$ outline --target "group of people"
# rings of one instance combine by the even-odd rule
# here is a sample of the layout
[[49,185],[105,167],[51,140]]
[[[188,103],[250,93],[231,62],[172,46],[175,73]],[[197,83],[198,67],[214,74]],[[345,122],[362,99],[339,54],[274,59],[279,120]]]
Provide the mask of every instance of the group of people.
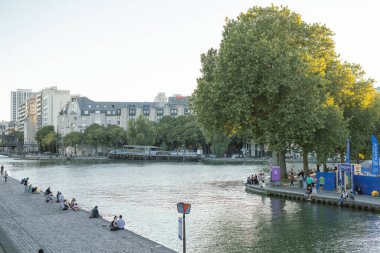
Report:
[[249,176],[247,179],[247,184],[253,184],[257,185],[261,182],[262,183],[264,183],[264,173],[262,172],[259,173],[254,175]]
[[2,164],[1,167],[0,172],[1,176],[5,177],[4,178],[4,182],[6,183],[8,178],[8,172],[6,171],[4,171],[4,167]]
[[[80,208],[75,198],[72,198],[71,202],[64,198],[63,194],[59,191],[57,191],[56,198],[56,202],[60,203],[60,209],[63,210],[68,210],[69,208],[74,211],[79,211],[80,209]],[[47,187],[49,188],[45,191],[45,195],[47,191],[48,193],[47,197],[48,196],[53,194],[52,193],[50,189],[50,187]],[[49,197],[49,201],[51,198],[52,197]]]
[[33,187],[32,184],[29,183],[29,178],[27,177],[28,178],[23,178],[20,182],[23,186],[24,184],[24,193],[41,193],[41,189],[37,187]]
[[[110,225],[110,229],[111,231],[124,230],[125,225],[125,221],[123,219],[122,215],[116,216],[118,215],[116,215]],[[91,216],[90,214],[89,218],[102,218],[102,217],[99,213],[98,206],[95,206],[91,211]]]
[[[74,211],[79,211],[80,208],[75,198],[70,201],[64,198],[63,194],[59,191],[57,191],[56,198],[56,202],[60,204],[60,210],[66,210],[71,209]],[[123,219],[122,215],[118,215],[120,216],[115,216],[113,220],[110,225],[110,230],[113,231],[120,230],[124,230],[125,225],[125,221]],[[24,184],[24,193],[30,193],[41,192],[38,187],[33,187],[29,182],[29,178],[28,177],[21,179],[21,184]],[[53,202],[54,197],[50,186],[44,191],[45,201],[48,202]],[[98,206],[95,206],[91,211],[89,218],[103,218],[99,213]],[[3,174],[3,166],[1,166],[1,174]]]

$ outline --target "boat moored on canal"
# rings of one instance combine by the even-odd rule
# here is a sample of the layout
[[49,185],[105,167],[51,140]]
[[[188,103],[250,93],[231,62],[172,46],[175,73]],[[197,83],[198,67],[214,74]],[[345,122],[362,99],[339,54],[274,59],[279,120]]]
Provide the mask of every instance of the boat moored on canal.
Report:
[[200,161],[203,159],[202,155],[195,152],[186,152],[166,151],[162,151],[159,147],[153,146],[126,145],[121,148],[112,150],[108,153],[108,157],[111,159],[137,160],[142,160],[175,161]]

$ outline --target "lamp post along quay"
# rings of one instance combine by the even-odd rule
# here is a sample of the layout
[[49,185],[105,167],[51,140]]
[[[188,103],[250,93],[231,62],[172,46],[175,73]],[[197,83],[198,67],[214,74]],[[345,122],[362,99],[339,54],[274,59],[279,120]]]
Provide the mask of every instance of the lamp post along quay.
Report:
[[183,253],[186,253],[186,236],[185,219],[185,215],[190,213],[191,205],[191,204],[180,202],[181,203],[177,203],[177,207],[178,213],[182,213],[182,218],[179,217],[178,220],[179,229],[178,234],[179,239],[183,241]]

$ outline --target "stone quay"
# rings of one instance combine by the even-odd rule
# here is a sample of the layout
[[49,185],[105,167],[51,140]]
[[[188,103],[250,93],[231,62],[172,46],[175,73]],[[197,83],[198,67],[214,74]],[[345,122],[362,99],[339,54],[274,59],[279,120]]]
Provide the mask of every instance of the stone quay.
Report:
[[[8,177],[6,184],[1,176],[0,187],[0,252],[13,253],[23,252],[37,253],[39,249],[43,249],[45,253],[84,252],[102,252],[165,253],[174,251],[148,239],[129,231],[127,225],[125,230],[111,231],[109,227],[110,222],[100,218],[89,219],[90,213],[87,211],[81,210],[77,212],[71,210],[61,211],[59,205],[55,201],[47,203],[43,193],[38,194],[24,193],[24,186],[20,184],[17,180]],[[101,206],[98,207],[101,215]],[[125,217],[127,222],[128,225],[128,217]]]

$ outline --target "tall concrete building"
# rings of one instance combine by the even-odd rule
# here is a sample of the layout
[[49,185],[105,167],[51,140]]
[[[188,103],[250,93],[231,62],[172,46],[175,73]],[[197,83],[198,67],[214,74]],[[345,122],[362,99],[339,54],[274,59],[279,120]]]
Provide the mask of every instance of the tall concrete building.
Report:
[[71,95],[69,90],[58,90],[56,86],[51,86],[53,87],[46,88],[42,90],[36,94],[36,112],[37,126],[37,130],[45,126],[49,125],[53,125],[55,130],[57,127],[57,117],[62,110],[65,106],[70,100]]
[[16,122],[18,121],[18,112],[19,108],[23,102],[29,98],[34,94],[31,89],[18,89],[15,91],[11,91],[11,105],[10,120]]

